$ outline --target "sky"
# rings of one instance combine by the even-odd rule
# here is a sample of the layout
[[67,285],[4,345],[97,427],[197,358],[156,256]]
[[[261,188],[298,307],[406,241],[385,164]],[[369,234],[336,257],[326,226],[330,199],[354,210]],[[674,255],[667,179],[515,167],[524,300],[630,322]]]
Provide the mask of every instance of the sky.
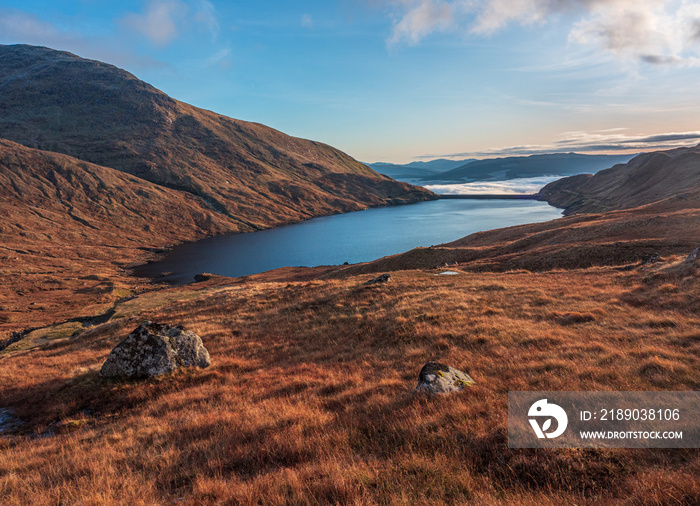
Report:
[[700,144],[700,0],[310,0],[304,1],[116,0],[0,0],[0,44],[36,44],[118,65],[179,100],[238,119],[262,123],[289,134],[328,143],[365,162],[406,162],[439,158],[461,159],[534,154],[547,152],[628,153]]

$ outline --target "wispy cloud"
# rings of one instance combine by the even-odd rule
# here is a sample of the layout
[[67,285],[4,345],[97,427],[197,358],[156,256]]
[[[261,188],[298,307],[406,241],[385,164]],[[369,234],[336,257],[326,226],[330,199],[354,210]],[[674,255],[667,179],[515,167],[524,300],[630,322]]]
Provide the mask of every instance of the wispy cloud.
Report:
[[77,37],[72,33],[60,30],[52,24],[44,21],[36,16],[19,11],[10,9],[0,9],[0,33],[3,40],[21,40],[31,44],[44,43],[64,43],[67,41],[74,41]]
[[87,35],[75,30],[70,30],[43,19],[35,15],[17,10],[0,8],[0,43],[12,44],[19,43],[44,46],[73,52],[83,57],[97,59],[109,62],[122,67],[143,68],[167,67],[167,65],[147,56],[138,55],[121,46],[117,47],[105,36]]
[[187,7],[183,2],[176,0],[155,0],[150,2],[145,11],[141,13],[130,13],[121,20],[124,25],[145,36],[153,43],[158,46],[165,46],[174,40],[178,35],[178,26],[182,21],[186,19]]
[[414,157],[418,159],[451,158],[476,158],[507,156],[521,156],[538,154],[576,152],[581,153],[635,153],[689,146],[700,143],[700,131],[689,132],[666,133],[647,135],[628,135],[623,132],[627,129],[615,128],[590,133],[586,132],[569,132],[563,135],[561,139],[547,145],[523,145],[489,149],[481,151],[475,151],[445,154],[430,154]]
[[120,20],[122,25],[145,36],[154,45],[162,47],[170,44],[194,25],[207,31],[215,41],[219,31],[219,25],[214,6],[207,0],[190,1],[176,0],[150,0],[141,13],[129,13]]
[[313,28],[313,22],[312,17],[308,14],[303,14],[300,23],[301,27],[309,29]]
[[220,32],[220,26],[218,18],[218,14],[212,3],[207,0],[198,0],[195,5],[195,17],[194,15],[195,22],[199,24],[199,26],[204,28],[212,37],[212,41],[216,41]]
[[700,3],[696,0],[383,0],[391,8],[394,25],[388,41],[392,45],[401,42],[416,43],[433,33],[457,30],[474,35],[489,35],[514,23],[522,25],[544,24],[558,20],[572,23],[568,39],[574,43],[603,48],[619,57],[655,65],[681,64],[696,65],[700,63]]
[[453,2],[442,0],[398,0],[397,3],[401,14],[396,17],[392,35],[388,42],[393,44],[405,41],[415,44],[428,35],[436,31],[445,31],[454,27],[457,21],[457,16],[458,2]]
[[222,69],[229,69],[233,65],[233,61],[230,48],[226,47],[218,51],[214,54],[205,60],[205,66],[212,67],[217,66]]

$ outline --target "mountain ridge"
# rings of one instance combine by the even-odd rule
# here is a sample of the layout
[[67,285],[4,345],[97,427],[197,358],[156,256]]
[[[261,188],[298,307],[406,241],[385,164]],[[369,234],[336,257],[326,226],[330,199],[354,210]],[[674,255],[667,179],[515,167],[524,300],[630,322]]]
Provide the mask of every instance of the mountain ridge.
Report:
[[239,231],[250,231],[299,221],[317,216],[364,209],[368,207],[413,202],[435,198],[427,190],[394,181],[373,171],[343,152],[322,143],[292,137],[260,124],[237,120],[175,100],[127,72],[111,65],[78,57],[70,53],[32,46],[0,46],[0,137],[31,147],[66,154],[78,159],[126,172],[160,185],[188,192],[203,199],[236,222]]
[[601,170],[630,159],[635,155],[588,155],[576,153],[552,153],[537,155],[504,157],[472,161],[464,165],[437,175],[434,179],[455,181],[462,180],[477,180],[493,178],[496,174],[501,174],[497,179],[510,179],[526,177],[574,174]]
[[417,179],[424,178],[426,179],[435,174],[441,173],[455,168],[476,159],[452,160],[448,159],[437,159],[424,162],[422,161],[412,162],[405,164],[398,164],[386,162],[376,162],[366,164],[379,173],[395,178],[413,178]]
[[539,193],[541,199],[557,207],[565,208],[565,214],[594,213],[633,208],[686,194],[700,194],[700,145],[697,146],[645,153],[635,157],[626,164],[620,164],[599,172],[594,175],[586,174],[561,179],[545,186]]
[[56,317],[69,317],[84,311],[91,305],[113,300],[112,289],[137,284],[124,279],[130,264],[141,263],[174,244],[237,231],[236,224],[210,206],[202,199],[188,193],[164,187],[117,170],[96,165],[61,154],[29,148],[0,138],[0,247],[0,328],[13,328],[26,314],[32,325],[51,322]]

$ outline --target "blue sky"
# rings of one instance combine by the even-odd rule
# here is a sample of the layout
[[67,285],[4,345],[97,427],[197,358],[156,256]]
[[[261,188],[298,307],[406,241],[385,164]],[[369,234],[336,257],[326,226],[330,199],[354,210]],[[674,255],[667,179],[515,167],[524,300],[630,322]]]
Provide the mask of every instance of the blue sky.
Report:
[[484,157],[559,151],[596,152],[633,152],[700,143],[700,0],[410,0],[240,1],[186,0],[78,1],[0,0],[0,42],[44,45],[115,64],[178,99],[232,117],[266,124],[290,134],[329,143],[361,160],[405,162],[440,157]]

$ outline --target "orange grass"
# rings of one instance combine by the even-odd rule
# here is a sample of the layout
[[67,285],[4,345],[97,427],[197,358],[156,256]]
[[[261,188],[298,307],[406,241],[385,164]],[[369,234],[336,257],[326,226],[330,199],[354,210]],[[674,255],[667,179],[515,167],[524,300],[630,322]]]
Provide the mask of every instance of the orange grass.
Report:
[[[328,504],[502,504],[569,504],[624,502],[632,504],[700,504],[700,456],[697,450],[511,450],[507,448],[507,392],[511,390],[687,390],[700,388],[700,319],[696,310],[700,284],[696,268],[658,268],[622,273],[606,267],[571,271],[460,274],[447,277],[419,271],[396,272],[388,285],[362,287],[365,277],[341,280],[236,284],[223,291],[92,328],[69,342],[0,357],[0,408],[11,407],[24,424],[21,437],[0,438],[0,504]],[[198,333],[211,353],[213,366],[203,371],[190,370],[148,381],[118,382],[101,380],[97,373],[109,350],[143,319],[179,324]],[[478,384],[460,395],[429,397],[413,394],[420,367],[431,358],[468,371]]]

